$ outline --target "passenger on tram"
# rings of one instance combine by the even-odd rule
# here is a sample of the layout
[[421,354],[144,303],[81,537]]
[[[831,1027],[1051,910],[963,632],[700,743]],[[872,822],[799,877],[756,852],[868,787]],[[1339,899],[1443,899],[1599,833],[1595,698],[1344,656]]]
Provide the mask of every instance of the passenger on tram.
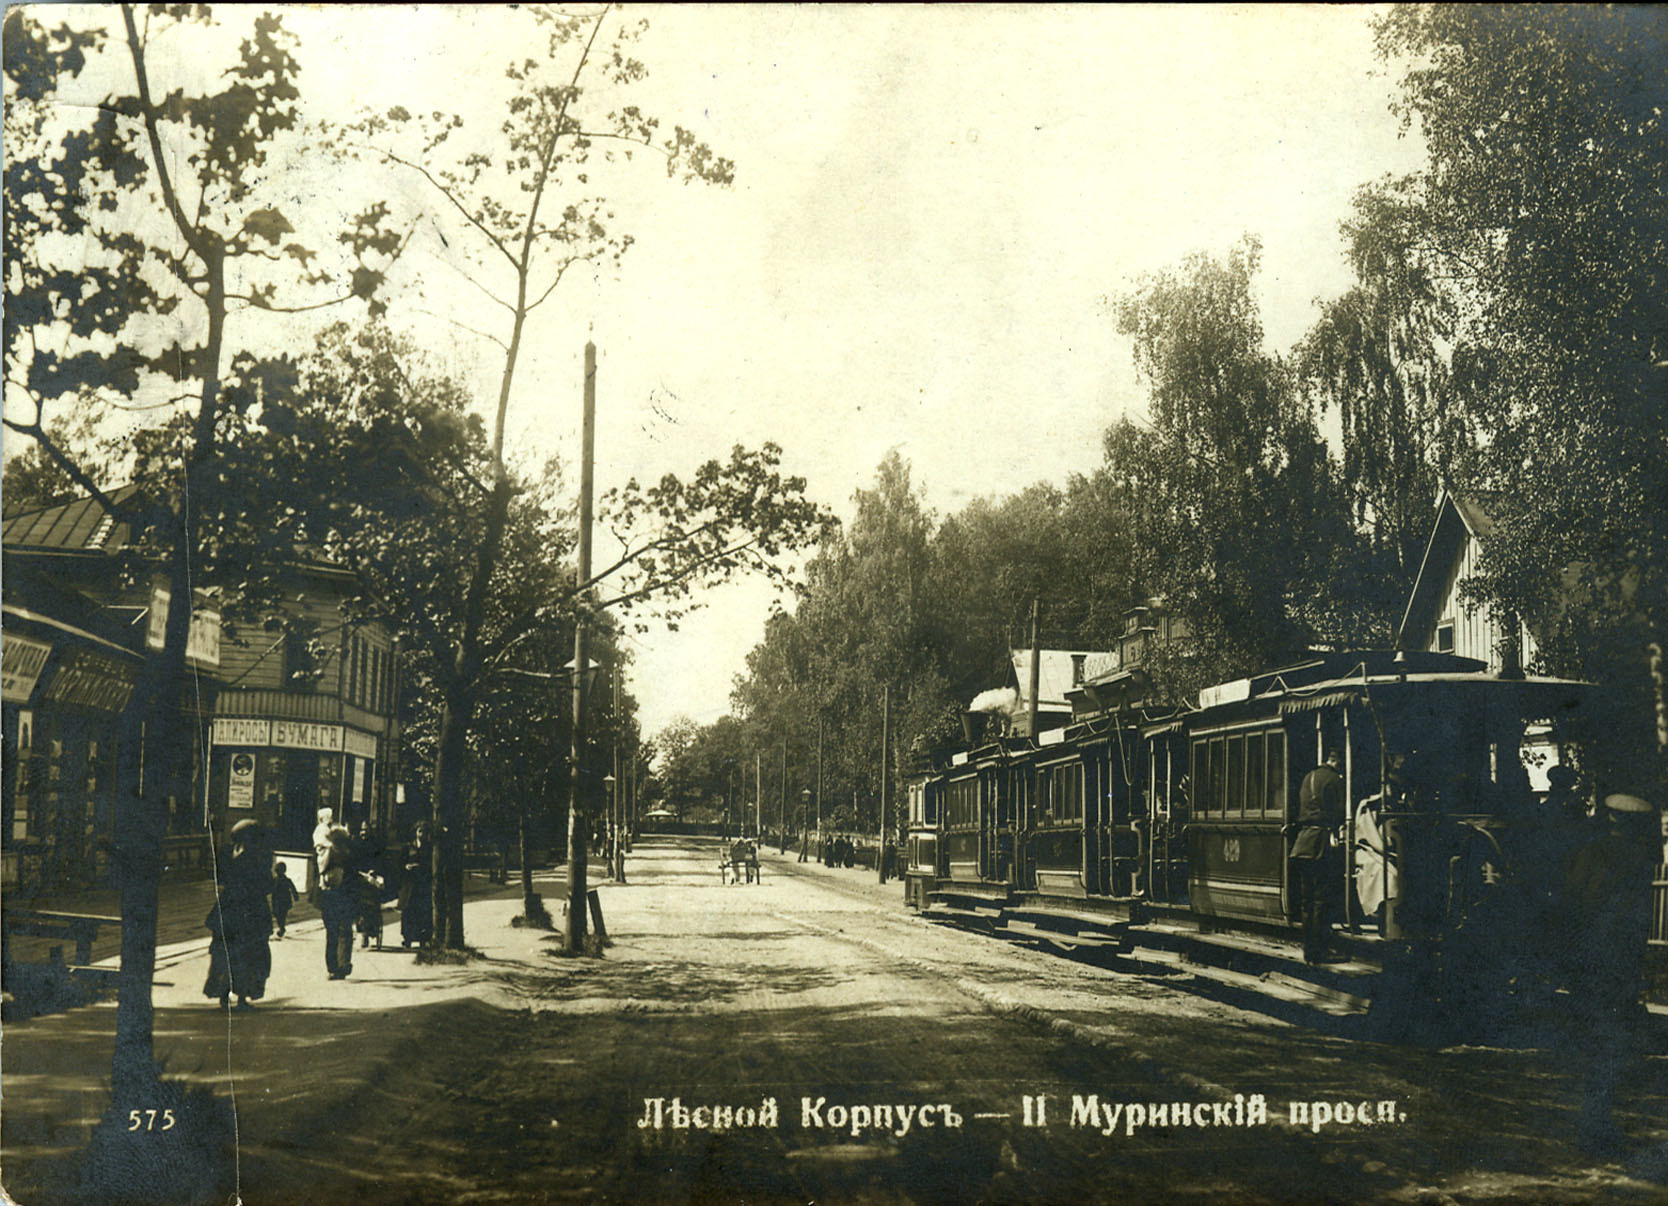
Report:
[[1385,789],[1360,801],[1355,810],[1354,883],[1363,914],[1367,919],[1376,919],[1387,899],[1395,899],[1399,893],[1399,869],[1382,822],[1385,810],[1393,808],[1399,788],[1393,783],[1387,782]]

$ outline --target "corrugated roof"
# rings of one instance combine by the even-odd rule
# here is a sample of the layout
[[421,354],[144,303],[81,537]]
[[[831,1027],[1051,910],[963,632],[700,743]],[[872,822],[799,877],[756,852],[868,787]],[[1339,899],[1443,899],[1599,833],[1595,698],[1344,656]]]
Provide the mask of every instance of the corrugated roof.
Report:
[[[122,547],[130,538],[129,524],[115,520],[98,501],[90,497],[82,497],[66,503],[7,516],[0,524],[0,537],[7,547],[86,551]],[[110,493],[111,500],[119,504],[135,496],[136,487],[129,483]]]

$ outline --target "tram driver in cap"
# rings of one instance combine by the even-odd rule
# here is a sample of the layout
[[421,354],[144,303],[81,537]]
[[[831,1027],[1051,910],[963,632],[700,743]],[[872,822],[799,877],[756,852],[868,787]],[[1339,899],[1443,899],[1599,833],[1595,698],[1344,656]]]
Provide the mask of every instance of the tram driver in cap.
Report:
[[1330,961],[1329,949],[1332,915],[1333,887],[1340,876],[1331,853],[1335,846],[1334,837],[1345,821],[1343,780],[1340,771],[1343,759],[1335,748],[1326,754],[1324,762],[1305,777],[1300,787],[1297,831],[1290,853],[1301,916],[1305,959],[1309,964]]

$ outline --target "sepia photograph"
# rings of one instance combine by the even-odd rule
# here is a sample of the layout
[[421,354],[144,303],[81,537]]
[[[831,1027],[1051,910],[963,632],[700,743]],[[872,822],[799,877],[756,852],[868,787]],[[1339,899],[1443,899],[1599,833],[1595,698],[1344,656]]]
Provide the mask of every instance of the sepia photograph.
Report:
[[13,2],[4,11],[4,390],[0,413],[0,1198],[26,1206],[536,1203],[1646,1203],[1668,1196],[1668,8],[1650,5],[136,4]]

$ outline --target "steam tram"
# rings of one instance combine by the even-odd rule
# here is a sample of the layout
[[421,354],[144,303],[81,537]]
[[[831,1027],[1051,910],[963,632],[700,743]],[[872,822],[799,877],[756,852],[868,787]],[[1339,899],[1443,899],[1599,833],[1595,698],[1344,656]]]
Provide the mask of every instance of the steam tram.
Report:
[[1161,712],[1145,707],[1146,684],[1137,670],[1082,684],[1069,725],[1030,737],[980,737],[939,765],[923,768],[911,786],[906,897],[916,907],[980,913],[995,921],[1014,910],[1104,916],[1108,930],[1154,922],[1291,937],[1299,922],[1288,849],[1302,779],[1332,751],[1341,752],[1346,812],[1338,917],[1346,943],[1389,967],[1413,948],[1428,956],[1461,929],[1474,945],[1483,919],[1504,913],[1493,903],[1480,907],[1495,889],[1530,874],[1533,794],[1524,758],[1543,766],[1580,739],[1587,684],[1565,680],[1491,675],[1484,663],[1450,654],[1377,651],[1327,655],[1201,691],[1198,707]]

